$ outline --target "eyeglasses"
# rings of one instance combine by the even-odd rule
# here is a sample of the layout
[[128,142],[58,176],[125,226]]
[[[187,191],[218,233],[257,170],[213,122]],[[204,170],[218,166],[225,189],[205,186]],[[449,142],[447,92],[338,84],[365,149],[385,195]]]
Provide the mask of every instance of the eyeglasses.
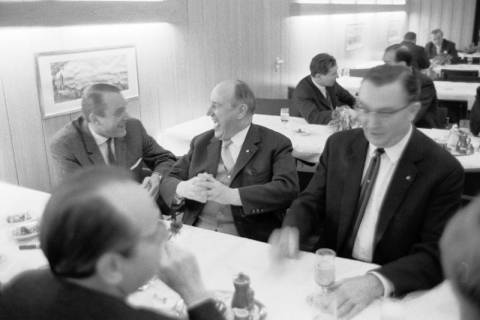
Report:
[[405,105],[398,109],[394,110],[384,110],[374,111],[368,110],[368,109],[365,105],[360,102],[357,101],[357,102],[353,108],[357,111],[359,115],[364,116],[374,115],[376,117],[385,119],[407,108],[411,105],[411,102],[409,102]]

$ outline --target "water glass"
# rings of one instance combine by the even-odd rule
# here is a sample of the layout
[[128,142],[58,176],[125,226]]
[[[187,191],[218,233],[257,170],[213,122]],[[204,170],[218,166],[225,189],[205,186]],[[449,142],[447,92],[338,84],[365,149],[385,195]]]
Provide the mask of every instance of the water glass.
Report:
[[289,108],[281,108],[280,111],[280,117],[282,124],[286,125],[288,123],[289,119]]
[[314,275],[316,284],[322,289],[322,293],[327,293],[329,288],[335,281],[335,260],[336,254],[334,250],[323,248],[319,249],[315,252],[316,256],[316,260],[314,268]]

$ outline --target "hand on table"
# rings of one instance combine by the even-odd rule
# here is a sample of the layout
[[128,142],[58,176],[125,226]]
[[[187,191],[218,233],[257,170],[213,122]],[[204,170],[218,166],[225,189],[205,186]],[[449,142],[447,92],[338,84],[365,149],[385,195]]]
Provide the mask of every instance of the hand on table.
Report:
[[142,183],[142,187],[144,187],[149,193],[152,198],[155,199],[158,197],[161,178],[161,176],[157,173],[155,172],[150,176],[145,177]]
[[158,277],[180,295],[185,302],[187,306],[198,303],[209,298],[210,296],[205,288],[200,272],[197,260],[194,255],[171,242],[166,242],[160,258],[159,272]]
[[291,227],[283,227],[282,229],[278,229],[274,230],[270,236],[269,241],[272,247],[271,249],[273,254],[273,257],[277,259],[292,258],[297,258],[299,251],[299,233],[297,228]]
[[382,297],[384,289],[382,284],[378,278],[371,274],[366,274],[366,275],[345,279],[335,284],[332,288],[333,293],[336,294],[337,300],[337,314],[340,319],[350,319],[356,315],[376,299]]

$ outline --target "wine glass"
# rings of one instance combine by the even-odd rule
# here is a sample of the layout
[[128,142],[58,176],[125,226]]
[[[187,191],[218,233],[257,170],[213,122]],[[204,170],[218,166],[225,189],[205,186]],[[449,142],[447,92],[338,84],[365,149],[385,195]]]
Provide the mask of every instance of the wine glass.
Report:
[[316,250],[315,254],[314,275],[314,280],[317,286],[317,290],[307,298],[311,305],[318,307],[323,311],[331,309],[332,296],[330,294],[329,290],[335,281],[335,261],[336,255],[335,251],[325,248]]
[[280,119],[283,125],[287,126],[289,119],[289,108],[281,108],[280,111]]

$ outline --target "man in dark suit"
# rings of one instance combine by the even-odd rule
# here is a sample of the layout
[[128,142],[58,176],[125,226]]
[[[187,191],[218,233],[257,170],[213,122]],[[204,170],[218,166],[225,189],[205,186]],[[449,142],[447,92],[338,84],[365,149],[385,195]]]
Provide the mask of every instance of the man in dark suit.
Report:
[[157,276],[182,297],[188,309],[189,319],[206,320],[224,320],[204,286],[196,259],[192,254],[168,241],[168,232],[163,222],[158,220],[159,210],[146,190],[133,181],[129,171],[116,167],[100,166],[80,170],[69,178],[54,191],[45,208],[39,233],[41,248],[51,267],[25,271],[0,289],[0,314],[2,319],[17,320],[58,320],[62,319],[79,320],[87,319],[94,320],[112,319],[121,320],[166,320],[179,319],[141,308],[135,308],[126,302],[129,295],[148,282],[152,277]]
[[[73,121],[56,133],[50,146],[56,177],[60,181],[82,167],[105,164],[116,165],[132,170],[137,178],[150,193],[153,198],[157,198],[161,176],[166,174],[176,160],[175,156],[170,152],[160,147],[152,137],[148,135],[145,129],[139,120],[128,117],[126,110],[127,103],[118,88],[109,84],[94,84],[86,89],[82,98],[82,116]],[[145,176],[145,169],[149,169],[153,174]]]
[[412,55],[412,66],[418,69],[425,69],[429,67],[430,63],[425,51],[425,48],[416,44],[416,33],[412,32],[407,32],[404,36],[403,40],[400,44],[408,49]]
[[399,44],[395,44],[386,48],[383,59],[386,64],[395,65],[400,65],[409,68],[419,83],[420,87],[420,94],[419,98],[421,106],[413,121],[416,127],[427,128],[436,128],[440,127],[437,120],[438,101],[435,87],[433,81],[426,75],[421,72],[417,69],[412,67],[413,58],[411,52]]
[[425,49],[428,59],[432,60],[433,59],[437,60],[440,64],[447,63],[456,63],[460,60],[454,42],[448,40],[443,38],[443,33],[440,29],[436,29],[431,32],[431,36],[432,40],[426,44]]
[[355,99],[349,92],[339,85],[336,81],[338,77],[338,68],[335,58],[325,53],[322,53],[315,56],[312,60],[310,66],[310,74],[301,80],[296,87],[293,93],[293,105],[298,111],[309,123],[318,124],[327,124],[332,118],[332,112],[337,106],[346,105],[352,107],[355,103]]
[[351,317],[379,297],[392,294],[402,295],[411,291],[431,288],[442,280],[442,272],[439,260],[438,242],[446,222],[454,214],[460,203],[464,178],[463,168],[453,156],[411,125],[420,106],[416,79],[406,67],[383,65],[372,68],[363,80],[358,97],[358,116],[363,128],[336,133],[329,138],[319,162],[318,168],[310,183],[288,210],[284,222],[284,228],[273,233],[270,239],[277,251],[288,256],[296,253],[286,249],[298,247],[298,241],[307,237],[315,226],[320,226],[321,230],[316,248],[326,247],[335,250],[339,256],[380,264],[379,268],[362,276],[340,280],[331,288],[337,297],[339,317]]
[[292,146],[288,138],[279,133],[258,125],[252,124],[252,119],[255,107],[255,99],[253,93],[247,85],[240,81],[226,81],[216,85],[211,94],[211,105],[207,113],[212,119],[215,128],[193,138],[188,154],[178,160],[167,177],[162,181],[161,193],[167,203],[177,203],[185,201],[183,221],[187,224],[262,241],[266,241],[273,229],[280,226],[285,210],[297,196],[299,188],[295,162],[291,154]]

